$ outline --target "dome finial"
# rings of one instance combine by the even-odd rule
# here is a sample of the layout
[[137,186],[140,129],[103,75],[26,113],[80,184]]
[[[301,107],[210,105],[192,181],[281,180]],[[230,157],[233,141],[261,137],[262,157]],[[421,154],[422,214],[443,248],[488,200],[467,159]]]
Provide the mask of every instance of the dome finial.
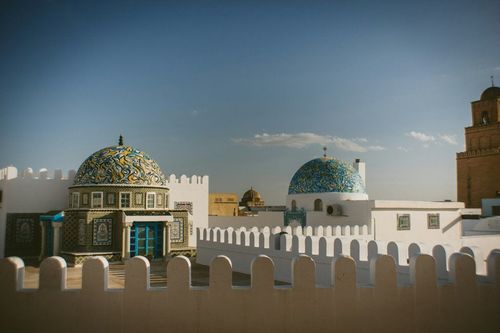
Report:
[[123,138],[123,137],[120,133],[119,140],[118,146],[119,144],[119,146],[123,146],[124,145]]
[[490,76],[491,82],[492,87],[494,87],[494,76],[492,75]]
[[327,152],[327,148],[325,145],[323,148],[324,153],[323,156],[325,158],[327,157],[326,150]]

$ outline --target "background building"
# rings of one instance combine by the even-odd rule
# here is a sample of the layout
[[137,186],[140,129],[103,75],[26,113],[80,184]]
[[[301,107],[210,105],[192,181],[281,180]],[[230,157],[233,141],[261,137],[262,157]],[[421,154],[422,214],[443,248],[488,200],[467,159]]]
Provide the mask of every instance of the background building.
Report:
[[[493,85],[482,92],[480,99],[471,103],[472,122],[472,126],[465,128],[465,152],[457,153],[457,193],[458,201],[465,203],[466,207],[475,208],[481,208],[481,199],[500,197],[500,88]],[[500,215],[500,206],[496,206],[492,208],[495,215]]]
[[265,204],[264,200],[262,200],[260,193],[255,190],[252,187],[244,193],[241,200],[239,204],[242,207],[250,208],[251,207],[257,207],[264,206]]
[[239,211],[238,202],[238,195],[235,193],[209,193],[209,216],[237,216]]

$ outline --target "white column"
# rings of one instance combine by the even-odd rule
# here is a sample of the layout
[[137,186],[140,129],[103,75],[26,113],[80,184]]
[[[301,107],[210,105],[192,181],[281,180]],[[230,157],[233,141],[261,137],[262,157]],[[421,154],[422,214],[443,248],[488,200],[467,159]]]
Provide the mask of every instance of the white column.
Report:
[[125,242],[126,236],[126,225],[124,224],[122,224],[122,242],[121,255],[122,259],[124,259],[126,254],[126,249],[125,245],[126,241]]
[[45,223],[40,221],[41,231],[41,254],[40,252],[39,260],[41,260],[44,258],[45,254],[45,248],[46,236]]
[[125,240],[124,257],[125,259],[129,259],[130,257],[130,238],[131,228],[131,224],[126,224],[125,227]]
[[167,230],[165,238],[166,237],[165,247],[166,251],[166,255],[169,255],[171,251],[171,243],[170,241],[171,227],[170,223],[168,223],[166,224]]
[[62,225],[60,222],[52,222],[53,234],[53,244],[48,245],[50,246],[53,245],[53,255],[55,256],[59,255],[60,251],[60,229]]
[[167,249],[167,237],[168,227],[166,222],[164,223],[163,224],[163,245],[162,254],[164,258],[165,258],[168,252]]

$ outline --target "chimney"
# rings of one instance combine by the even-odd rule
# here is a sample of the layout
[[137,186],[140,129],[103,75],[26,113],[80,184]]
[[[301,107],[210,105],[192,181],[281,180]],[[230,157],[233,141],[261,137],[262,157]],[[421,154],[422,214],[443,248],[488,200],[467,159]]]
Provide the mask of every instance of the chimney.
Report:
[[358,172],[361,177],[363,181],[363,184],[366,188],[366,167],[365,162],[364,162],[359,159],[355,159],[354,163],[353,164],[354,169]]

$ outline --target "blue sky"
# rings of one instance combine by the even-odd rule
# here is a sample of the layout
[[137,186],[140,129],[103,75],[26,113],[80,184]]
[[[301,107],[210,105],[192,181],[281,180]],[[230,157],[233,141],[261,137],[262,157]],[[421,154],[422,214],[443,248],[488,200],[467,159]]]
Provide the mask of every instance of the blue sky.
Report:
[[500,1],[247,1],[54,1],[3,1],[0,6],[0,166],[76,169],[87,156],[100,148],[115,144],[120,133],[124,135],[126,143],[149,153],[167,174],[208,174],[211,178],[210,190],[242,193],[253,185],[271,205],[283,203],[291,176],[302,164],[322,154],[322,145],[328,146],[328,154],[344,160],[363,159],[367,164],[367,190],[372,199],[456,200],[456,176],[455,153],[463,150],[463,131],[470,123],[470,105],[490,83],[490,74],[500,80]]

